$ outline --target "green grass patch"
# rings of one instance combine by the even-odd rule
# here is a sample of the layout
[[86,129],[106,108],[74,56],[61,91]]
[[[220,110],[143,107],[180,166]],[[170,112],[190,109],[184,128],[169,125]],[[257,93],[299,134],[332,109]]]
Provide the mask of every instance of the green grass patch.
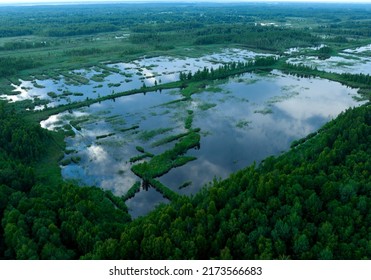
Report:
[[219,87],[215,86],[210,86],[206,88],[206,91],[209,92],[218,93],[223,91],[223,89]]
[[69,73],[64,72],[62,75],[67,78],[73,82],[74,82],[78,84],[85,84],[83,85],[89,84],[89,79],[86,78],[82,76]]
[[130,158],[129,161],[130,163],[134,163],[138,161],[142,160],[146,158],[150,158],[154,157],[154,155],[150,153],[143,153],[143,154],[136,156]]
[[103,82],[106,77],[110,75],[109,72],[107,73],[96,74],[91,77],[91,80],[97,82]]
[[159,155],[154,156],[150,161],[138,164],[133,166],[131,170],[138,176],[142,178],[143,180],[148,181],[153,178],[159,177],[169,172],[173,168],[184,165],[188,162],[197,159],[194,157],[186,157],[182,155],[190,149],[199,146],[200,142],[200,135],[193,131],[182,138],[181,141],[175,144],[174,148],[170,149]]
[[187,116],[185,120],[185,128],[187,129],[191,129],[193,121],[193,111],[191,110],[187,110],[188,115]]
[[120,69],[115,68],[111,67],[109,67],[103,64],[100,64],[96,66],[98,66],[98,67],[109,72],[118,73],[120,73]]
[[151,147],[157,147],[180,139],[190,134],[192,132],[185,132],[187,133],[183,133],[176,135],[174,135],[167,137],[164,138],[154,142],[154,143],[151,144]]
[[173,130],[173,128],[160,128],[158,129],[157,129],[146,131],[141,132],[138,138],[141,140],[146,141],[148,141],[158,135],[163,134],[169,131]]

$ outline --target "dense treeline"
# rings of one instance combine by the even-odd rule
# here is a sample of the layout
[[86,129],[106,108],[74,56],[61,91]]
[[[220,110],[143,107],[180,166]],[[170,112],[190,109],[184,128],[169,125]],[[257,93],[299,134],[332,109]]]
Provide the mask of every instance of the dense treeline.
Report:
[[40,62],[34,60],[29,58],[25,58],[21,57],[17,58],[4,57],[0,57],[0,77],[5,77],[17,74],[18,72],[22,70],[34,68],[41,65]]
[[32,30],[28,28],[16,27],[9,27],[11,28],[5,27],[1,27],[0,30],[0,37],[10,37],[21,36],[30,35],[32,34]]
[[[58,36],[63,33],[68,34],[66,26],[77,27],[80,34],[96,33],[95,24],[102,23],[107,26],[119,28],[125,28],[135,25],[134,32],[149,31],[146,23],[154,23],[158,25],[157,30],[168,31],[177,31],[185,28],[193,29],[212,24],[247,24],[254,23],[258,20],[272,20],[283,24],[289,23],[292,18],[297,16],[317,22],[319,18],[323,24],[315,31],[326,32],[326,27],[331,28],[331,32],[338,31],[340,35],[343,30],[351,30],[354,25],[359,32],[368,29],[370,7],[363,5],[340,5],[336,7],[318,4],[301,4],[263,5],[255,3],[249,3],[229,5],[199,3],[201,4],[185,5],[172,3],[154,4],[147,3],[146,5],[119,4],[111,5],[85,5],[61,6],[56,9],[52,6],[12,7],[0,7],[0,37],[5,37],[27,35],[45,35]],[[53,30],[60,30],[56,35]],[[107,13],[111,16],[106,17]]]
[[[198,131],[182,137],[183,141],[171,150],[151,159],[149,163],[136,165],[132,168],[144,179],[146,187],[153,186],[174,202],[161,206],[147,216],[131,222],[124,200],[133,195],[141,187],[137,182],[124,197],[116,197],[110,193],[94,187],[81,187],[61,181],[60,174],[40,175],[39,165],[54,149],[60,151],[53,139],[55,135],[26,120],[8,105],[0,103],[0,258],[11,259],[216,259],[371,259],[370,233],[371,229],[371,148],[371,105],[348,110],[318,131],[294,143],[292,150],[277,158],[268,158],[259,166],[250,166],[222,181],[216,180],[193,197],[181,197],[154,179],[169,170],[195,158],[183,155],[189,148],[199,145],[200,137]],[[304,46],[327,42],[347,43],[356,38],[369,37],[369,6],[356,6],[340,5],[331,8],[331,15],[326,5],[303,4],[259,5],[251,3],[227,6],[214,4],[176,5],[171,6],[167,4],[62,6],[58,9],[46,6],[20,7],[0,7],[0,37],[10,37],[27,35],[60,37],[95,34],[99,32],[113,32],[129,34],[127,42],[134,43],[123,54],[147,50],[144,45],[155,46],[154,50],[168,50],[180,45],[199,45],[237,43],[249,47],[278,51],[294,46]],[[370,76],[327,73],[303,65],[283,64],[271,56],[246,63],[228,63],[218,69],[204,69],[194,73],[180,73],[182,83],[221,78],[254,68],[268,69],[272,67],[302,76],[321,75],[355,85],[370,85]],[[35,44],[19,39],[5,39],[0,47],[4,50],[20,50],[49,47],[55,43],[68,42],[68,47],[61,51],[62,55],[77,57],[105,54],[105,50],[116,50],[121,41],[109,35],[119,43],[106,49],[86,44],[94,39],[87,36],[78,44],[79,38],[40,40]],[[13,58],[4,56],[0,58],[0,77],[15,75],[20,71],[40,66],[40,60],[44,65],[49,48],[37,56],[16,54]],[[291,22],[300,12],[300,19],[318,22],[320,28],[290,27]],[[106,97],[52,109],[56,112],[110,98]],[[325,47],[318,51],[318,55],[326,59],[334,50]],[[190,130],[193,118],[190,110],[184,126]],[[143,88],[121,94],[130,94],[153,89]],[[161,86],[161,88],[180,86],[180,82]],[[260,23],[274,21],[279,27]]]
[[12,111],[9,112],[5,107],[3,101],[0,104],[0,185],[4,184],[15,190],[28,191],[32,186],[35,181],[34,171],[30,164],[32,162],[40,158],[45,148],[42,143],[47,139],[39,125],[31,125],[28,123],[21,121],[17,115]]
[[[0,256],[10,259],[65,259],[84,258],[117,259],[121,258],[134,259],[203,259],[207,258],[238,259],[273,259],[277,258],[308,259],[358,259],[371,258],[371,245],[368,238],[371,227],[371,188],[370,179],[371,161],[369,144],[371,140],[371,117],[370,104],[349,110],[319,130],[317,134],[298,145],[289,152],[277,158],[268,158],[258,167],[253,165],[232,175],[227,180],[214,182],[194,197],[180,197],[170,204],[161,206],[147,216],[131,222],[122,200],[97,188],[77,187],[69,184],[47,185],[36,178],[30,190],[26,191],[19,190],[7,182],[0,183],[0,213],[2,217]],[[29,136],[34,129],[31,125],[24,127],[24,120],[18,116],[10,117],[8,113],[1,118],[3,126],[11,121],[14,132],[20,127]],[[43,130],[40,137],[35,139],[33,145],[38,143],[51,144]],[[12,152],[7,148],[2,148],[1,161],[5,155]],[[17,161],[16,157],[8,155],[8,161]],[[5,142],[6,136],[1,137]]]
[[[282,27],[268,26],[263,26],[251,24],[246,25],[236,24],[215,24],[211,26],[203,28],[195,28],[187,29],[190,27],[180,24],[176,25],[179,29],[172,32],[160,31],[163,24],[155,26],[156,33],[153,29],[151,24],[148,24],[147,28],[142,27],[139,33],[134,33],[130,39],[135,44],[157,44],[162,43],[171,44],[175,44],[181,41],[197,45],[223,44],[226,42],[231,43],[242,44],[248,47],[274,51],[284,50],[292,46],[309,46],[321,43],[319,37],[314,36],[307,32]],[[134,32],[138,28],[133,28]],[[146,33],[144,30],[148,30]]]
[[300,30],[290,29],[282,27],[253,25],[225,25],[221,26],[214,26],[201,30],[196,33],[196,38],[194,42],[196,45],[215,44],[219,44],[227,42],[242,44],[249,47],[267,50],[282,50],[294,45],[297,46],[305,46],[318,44],[320,42],[319,38],[314,36],[309,33]]
[[112,24],[98,22],[100,23],[94,23],[82,24],[84,25],[79,24],[73,25],[73,24],[65,26],[57,27],[44,30],[42,32],[40,35],[52,37],[63,37],[68,36],[85,35],[98,33],[103,32],[110,32],[119,30],[120,29],[116,26]]
[[226,63],[216,69],[211,68],[211,69],[205,67],[203,70],[198,70],[194,73],[190,72],[187,73],[181,72],[179,76],[180,81],[194,81],[211,80],[225,78],[232,75],[242,73],[251,70],[256,70],[260,67],[271,67],[275,65],[278,61],[277,57],[270,56],[268,57],[264,57],[256,58],[255,60],[246,62],[236,62]]
[[[370,9],[369,5],[340,5],[310,4],[292,4],[269,5],[253,3],[229,4],[196,3],[189,5],[162,3],[164,4],[109,4],[46,6],[34,6],[0,7],[0,51],[4,51],[1,57],[17,57],[22,56],[23,60],[36,61],[43,63],[42,69],[34,65],[26,68],[35,68],[32,74],[38,74],[42,71],[48,73],[58,69],[73,69],[81,66],[81,63],[94,64],[99,61],[121,61],[130,57],[169,51],[178,55],[182,48],[194,48],[195,52],[208,48],[214,44],[233,44],[243,48],[252,48],[281,54],[290,47],[304,47],[325,44],[334,48],[334,54],[338,49],[351,47],[370,37],[367,33],[357,34],[361,30],[371,30],[369,17]],[[0,62],[0,76],[9,76],[17,72],[11,67],[7,69],[5,60]],[[320,54],[319,58],[328,58],[331,53]],[[76,56],[80,59],[70,59]],[[187,52],[191,55],[196,53]]]
[[5,42],[3,46],[1,48],[0,46],[0,50],[12,50],[29,49],[38,48],[47,47],[51,45],[50,42],[42,41],[35,41],[37,42],[29,41],[17,41],[13,42]]
[[64,183],[56,185],[48,185],[44,180],[40,180],[36,174],[35,167],[45,154],[47,146],[54,144],[50,135],[38,125],[30,123],[10,109],[2,102],[0,106],[0,215],[1,219],[0,236],[0,259],[66,259],[77,258],[91,251],[96,243],[113,237],[118,238],[123,229],[123,225],[130,220],[125,203],[119,198],[113,197],[111,193],[92,187],[79,187]]
[[371,85],[371,76],[368,74],[355,74],[343,73],[342,72],[341,77],[348,81],[350,81],[361,84],[370,85]]

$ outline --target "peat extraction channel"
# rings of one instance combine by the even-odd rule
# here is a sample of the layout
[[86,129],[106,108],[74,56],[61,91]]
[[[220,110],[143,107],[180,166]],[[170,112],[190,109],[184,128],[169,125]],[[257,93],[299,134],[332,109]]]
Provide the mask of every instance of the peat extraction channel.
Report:
[[[133,166],[143,164],[172,149],[191,132],[200,135],[200,144],[196,149],[190,148],[184,155],[188,160],[155,179],[174,193],[185,195],[194,194],[214,178],[226,178],[229,174],[255,162],[259,162],[268,156],[277,155],[289,149],[291,142],[315,131],[347,108],[363,104],[353,99],[357,96],[357,90],[348,88],[339,83],[317,78],[300,78],[284,74],[278,70],[267,73],[248,73],[221,81],[215,81],[201,91],[192,95],[190,99],[184,99],[180,89],[162,91],[121,97],[114,100],[109,100],[86,107],[52,116],[41,123],[44,128],[53,129],[73,127],[74,136],[67,137],[67,152],[62,164],[62,176],[68,180],[73,180],[82,185],[92,185],[110,190],[118,196],[126,195],[130,188],[141,179],[132,172]],[[147,214],[157,205],[170,201],[155,189],[150,187],[138,189],[126,202],[133,218]]]

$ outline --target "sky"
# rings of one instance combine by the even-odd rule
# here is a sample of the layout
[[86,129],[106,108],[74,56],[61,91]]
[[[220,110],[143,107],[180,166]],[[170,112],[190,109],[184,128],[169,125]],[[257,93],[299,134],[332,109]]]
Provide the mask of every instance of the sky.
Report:
[[200,1],[194,0],[110,0],[106,1],[102,0],[0,0],[0,4],[7,3],[7,4],[26,3],[53,3],[70,2],[74,3],[79,2],[79,3],[86,2],[320,2],[343,3],[349,3],[362,2],[371,4],[371,0],[229,0],[231,1],[225,0],[198,0]]

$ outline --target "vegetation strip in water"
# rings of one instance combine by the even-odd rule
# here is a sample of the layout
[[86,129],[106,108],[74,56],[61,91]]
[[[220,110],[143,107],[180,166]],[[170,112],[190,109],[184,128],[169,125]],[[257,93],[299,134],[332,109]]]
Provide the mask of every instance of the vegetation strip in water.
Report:
[[[0,159],[3,169],[0,175],[0,213],[2,226],[0,230],[0,258],[17,259],[251,259],[371,259],[369,242],[370,214],[369,172],[370,160],[370,105],[348,110],[337,118],[316,136],[277,158],[268,158],[260,167],[252,166],[240,171],[223,181],[216,181],[192,198],[183,197],[159,208],[145,217],[129,223],[130,216],[122,210],[100,188],[80,187],[62,181],[57,163],[64,142],[61,134],[46,133],[35,123],[30,124],[10,110],[0,107]],[[370,9],[350,7],[303,9],[299,6],[249,7],[229,8],[233,11],[226,16],[225,10],[211,7],[184,8],[161,14],[161,21],[150,22],[153,12],[145,13],[140,9],[115,8],[95,9],[96,13],[84,6],[76,13],[70,13],[71,8],[42,7],[51,17],[42,17],[43,13],[34,13],[37,8],[19,7],[2,9],[3,25],[0,32],[3,37],[31,35],[47,37],[45,46],[15,43],[0,45],[9,63],[0,63],[0,76],[17,75],[16,80],[22,75],[59,68],[77,69],[104,59],[119,59],[140,53],[171,51],[181,44],[189,44],[196,53],[197,46],[210,44],[208,50],[215,51],[215,43],[233,42],[249,47],[278,51],[294,45],[313,45],[323,41],[339,47],[353,46],[370,37],[368,15]],[[322,77],[347,83],[353,87],[359,87],[370,97],[370,82],[353,80],[362,76],[344,76],[323,72]],[[283,25],[293,11],[303,17],[298,19],[290,18],[294,28],[262,26],[259,21],[269,19]],[[105,39],[114,36],[104,31],[116,31],[129,25],[130,43],[114,39],[117,43]],[[105,19],[108,10],[112,11],[120,24],[115,26]],[[50,18],[57,18],[56,25],[44,29]],[[81,52],[67,52],[80,46],[85,46]],[[201,11],[204,16],[203,22],[196,22]],[[35,18],[22,26],[23,18]],[[306,70],[298,70],[297,75],[305,75]],[[65,54],[79,56],[69,60]],[[7,107],[24,109],[18,104]],[[87,17],[86,24],[78,24]],[[152,9],[147,4],[144,9]]]
[[192,185],[192,181],[187,181],[185,182],[178,187],[179,191],[180,190]]
[[139,127],[139,125],[135,125],[133,126],[128,128],[120,129],[121,132],[125,132],[138,129]]
[[116,135],[116,133],[110,133],[108,134],[96,136],[96,140],[102,139],[112,136]]
[[149,184],[150,180],[161,176],[169,172],[173,168],[181,166],[188,162],[196,159],[195,157],[183,156],[182,155],[192,148],[196,147],[200,145],[200,137],[199,133],[192,131],[181,139],[172,149],[166,151],[159,155],[154,156],[149,162],[142,163],[132,166],[131,170],[138,176],[143,180],[144,184]]
[[141,132],[138,138],[144,141],[148,141],[153,138],[157,136],[158,135],[163,134],[169,131],[173,130],[173,128],[157,128],[159,129],[150,130]]
[[319,70],[317,68],[303,65],[297,65],[289,63],[281,63],[277,64],[277,69],[278,69],[285,73],[302,77],[318,77],[329,80],[335,81],[353,88],[359,88],[358,93],[365,97],[365,98],[370,99],[371,97],[371,76],[363,74],[356,74],[342,73],[344,74],[331,73]]
[[178,198],[179,200],[180,195],[179,195],[164,185],[159,181],[154,179],[150,179],[149,182],[150,185],[160,192],[163,196],[171,201],[176,201]]
[[122,200],[125,201],[126,201],[135,196],[136,193],[140,191],[141,184],[139,183],[141,182],[135,182],[132,187],[128,190],[126,194],[122,196]]
[[154,143],[151,144],[151,147],[156,147],[169,143],[173,142],[173,141],[181,139],[181,138],[186,136],[190,134],[192,132],[190,131],[188,132],[187,132],[176,135],[169,136],[154,142]]

